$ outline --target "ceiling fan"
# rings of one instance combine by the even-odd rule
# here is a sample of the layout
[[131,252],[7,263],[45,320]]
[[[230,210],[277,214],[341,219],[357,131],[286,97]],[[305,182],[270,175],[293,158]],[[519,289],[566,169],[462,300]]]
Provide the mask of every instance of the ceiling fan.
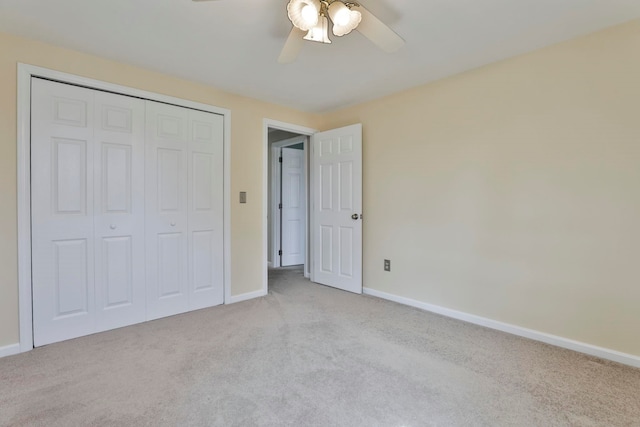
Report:
[[[352,30],[357,30],[384,51],[390,53],[398,50],[406,43],[400,36],[360,4],[349,0],[290,0],[287,6],[287,14],[293,26],[278,59],[278,63],[289,63],[295,60],[303,46],[305,40],[331,44],[329,37],[329,20],[333,24],[332,33],[339,37],[349,34]],[[196,2],[211,1],[216,0],[192,0]]]

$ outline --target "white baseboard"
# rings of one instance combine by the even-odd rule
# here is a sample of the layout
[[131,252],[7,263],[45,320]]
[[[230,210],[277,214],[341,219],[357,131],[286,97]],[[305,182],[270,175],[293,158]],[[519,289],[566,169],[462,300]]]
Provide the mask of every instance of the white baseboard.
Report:
[[0,358],[9,356],[14,355],[20,353],[20,345],[21,344],[17,343],[11,345],[0,347]]
[[633,355],[585,343],[506,323],[486,318],[407,298],[368,288],[363,288],[363,293],[372,296],[396,302],[402,304],[418,308],[448,317],[456,319],[508,333],[553,345],[624,364],[640,368],[640,357]]
[[265,296],[267,294],[262,290],[258,290],[260,291],[256,291],[242,294],[234,296],[231,296],[228,301],[225,302],[225,304],[231,304],[240,302],[248,300]]

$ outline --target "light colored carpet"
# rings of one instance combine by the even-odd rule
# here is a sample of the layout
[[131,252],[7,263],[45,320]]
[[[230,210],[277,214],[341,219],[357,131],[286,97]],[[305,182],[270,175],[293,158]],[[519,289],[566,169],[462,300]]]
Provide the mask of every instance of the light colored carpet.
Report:
[[0,359],[0,425],[91,426],[437,426],[640,426],[640,370],[634,369],[370,297],[354,295],[304,281],[298,269],[272,270],[268,297],[168,318],[44,347],[25,354]]

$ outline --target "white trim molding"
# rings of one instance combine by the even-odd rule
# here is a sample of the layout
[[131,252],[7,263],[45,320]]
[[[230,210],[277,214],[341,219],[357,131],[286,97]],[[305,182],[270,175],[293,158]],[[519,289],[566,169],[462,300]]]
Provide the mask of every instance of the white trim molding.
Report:
[[17,354],[21,352],[21,347],[19,343],[14,344],[1,347],[0,348],[0,358],[11,356]]
[[31,274],[31,243],[30,144],[31,78],[38,77],[61,82],[150,100],[222,115],[224,119],[224,188],[224,228],[223,232],[224,248],[224,303],[230,303],[231,295],[231,221],[230,216],[231,208],[230,171],[231,123],[231,111],[227,109],[205,104],[123,86],[26,64],[18,63],[17,78],[17,141],[18,253],[19,319],[20,339],[19,348],[21,353],[33,349]]
[[417,308],[437,314],[507,333],[593,356],[631,366],[640,368],[640,357],[610,349],[604,348],[558,336],[494,320],[463,312],[388,293],[365,287],[362,292],[367,295],[384,299]]
[[232,304],[249,300],[266,296],[268,294],[260,289],[259,291],[255,291],[247,293],[241,294],[235,296],[231,296],[226,304]]

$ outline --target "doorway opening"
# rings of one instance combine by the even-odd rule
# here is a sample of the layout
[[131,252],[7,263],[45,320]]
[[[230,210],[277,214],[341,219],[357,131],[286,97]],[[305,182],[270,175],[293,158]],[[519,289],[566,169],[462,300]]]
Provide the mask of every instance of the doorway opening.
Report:
[[273,268],[300,266],[306,266],[309,252],[307,235],[308,231],[308,150],[309,140],[308,136],[269,127],[268,136],[269,169],[268,210],[268,265]]
[[268,293],[268,270],[275,268],[284,268],[301,270],[306,278],[310,278],[310,241],[309,236],[310,170],[309,166],[310,138],[316,130],[286,123],[265,119],[264,125],[265,191],[265,245],[264,292]]
[[[359,123],[340,128],[317,132],[312,129],[264,119],[263,165],[263,252],[264,260],[263,293],[268,294],[269,267],[289,268],[281,265],[298,265],[304,258],[304,276],[313,282],[356,293],[362,293],[362,127]],[[285,229],[290,223],[299,225],[298,232]],[[297,202],[289,205],[296,212],[287,212],[287,198]],[[287,255],[287,242],[292,243],[296,249]],[[294,159],[288,165],[286,158]]]

